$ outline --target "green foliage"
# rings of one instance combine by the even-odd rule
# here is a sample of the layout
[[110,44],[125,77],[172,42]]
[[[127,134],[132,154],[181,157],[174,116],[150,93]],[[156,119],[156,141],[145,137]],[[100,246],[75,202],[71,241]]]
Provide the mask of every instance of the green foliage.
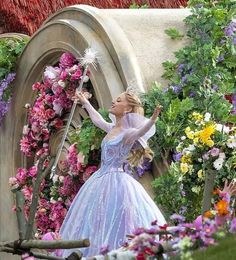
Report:
[[157,104],[161,104],[163,107],[163,111],[160,115],[158,120],[156,124],[156,135],[151,139],[150,144],[151,147],[155,153],[156,158],[164,158],[168,159],[171,151],[173,151],[176,146],[178,141],[182,134],[183,129],[186,125],[189,111],[193,110],[194,104],[193,99],[189,98],[181,99],[175,96],[175,97],[170,93],[165,93],[158,83],[154,83],[151,89],[146,93],[142,97],[142,102],[144,105],[146,116],[150,117],[154,109]]
[[220,259],[234,260],[236,255],[236,249],[235,245],[236,241],[236,235],[227,235],[229,236],[224,236],[219,243],[219,244],[213,247],[209,247],[206,249],[199,251],[195,252],[192,257],[193,260],[201,260],[205,259],[210,260],[222,260]]
[[[84,163],[87,164],[90,157],[93,153],[95,151],[96,151],[100,150],[101,146],[102,139],[104,138],[105,134],[105,132],[95,126],[92,122],[90,118],[88,118],[83,121],[81,128],[70,132],[69,135],[69,139],[70,143],[75,143],[77,144],[78,152],[82,152],[85,157],[84,159]],[[105,110],[100,109],[99,111],[102,116],[106,119],[108,120],[108,112]],[[93,160],[99,159],[97,158],[93,158]]]
[[26,40],[22,40],[6,39],[4,38],[0,40],[0,80],[4,79],[9,73],[14,71],[15,70],[16,62],[18,57],[21,53],[26,43]]
[[[188,28],[186,34],[190,41],[188,45],[175,52],[175,61],[166,61],[163,63],[164,71],[162,77],[170,82],[167,87],[162,91],[156,87],[146,94],[144,100],[146,105],[146,109],[153,109],[157,101],[163,105],[163,110],[156,125],[157,129],[157,133],[152,139],[150,144],[155,152],[157,158],[168,158],[175,152],[176,146],[180,141],[186,127],[188,126],[189,114],[195,111],[204,114],[208,111],[216,122],[221,124],[236,123],[236,116],[231,114],[232,106],[226,99],[224,95],[230,95],[235,92],[236,80],[236,55],[235,45],[231,36],[227,34],[227,28],[236,16],[236,1],[232,0],[222,0],[218,1],[202,0],[191,0],[187,3],[191,9],[191,14],[183,20]],[[189,181],[181,179],[179,172],[172,163],[168,174],[160,177],[154,183],[154,187],[156,191],[156,200],[161,206],[165,208],[167,216],[175,211],[179,213],[181,204],[185,204],[187,208],[185,215],[188,220],[192,220],[196,215],[200,214],[201,210],[202,193],[204,181],[201,182],[197,177],[190,176]],[[225,178],[233,178],[232,170],[220,172],[216,180],[218,184]],[[176,30],[168,28],[165,32],[174,39],[178,39],[181,34]],[[188,201],[183,201],[180,195],[180,182],[183,190],[186,194]],[[192,191],[192,187],[202,187],[197,193]],[[226,162],[226,169],[228,165],[232,164],[232,162]]]
[[165,32],[168,36],[170,36],[171,39],[181,39],[185,36],[179,32],[176,28],[168,28],[170,29],[166,29]]

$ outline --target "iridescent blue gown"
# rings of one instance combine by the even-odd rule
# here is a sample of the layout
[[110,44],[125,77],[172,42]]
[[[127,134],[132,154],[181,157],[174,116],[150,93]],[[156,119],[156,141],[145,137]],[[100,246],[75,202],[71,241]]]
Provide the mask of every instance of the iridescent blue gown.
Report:
[[[123,171],[122,166],[128,155],[133,144],[132,142],[125,142],[126,139],[132,139],[134,135],[130,128],[124,127],[124,130],[118,135],[109,140],[106,136],[103,140],[101,147],[102,152],[101,157],[101,168],[91,176],[82,187],[74,199],[64,221],[60,230],[60,234],[63,240],[75,240],[87,238],[90,240],[90,247],[81,250],[84,256],[93,256],[98,255],[102,246],[109,245],[109,249],[115,249],[121,247],[125,240],[127,234],[131,234],[133,230],[139,227],[149,227],[152,221],[157,220],[159,225],[165,224],[166,222],[162,214],[154,202],[147,193],[140,183],[131,176]],[[95,124],[109,133],[114,124],[103,121],[89,104],[86,108]],[[75,250],[63,250],[63,257],[65,257]],[[150,129],[150,125],[145,130]]]

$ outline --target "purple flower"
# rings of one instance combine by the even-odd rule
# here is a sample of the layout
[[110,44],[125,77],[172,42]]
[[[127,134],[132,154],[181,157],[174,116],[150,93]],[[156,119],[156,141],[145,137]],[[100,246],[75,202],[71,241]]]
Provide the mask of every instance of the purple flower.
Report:
[[195,97],[196,96],[195,92],[191,91],[189,94],[189,97]]
[[236,37],[234,37],[232,41],[233,44],[236,45]]
[[224,55],[220,55],[217,59],[217,61],[216,59],[217,63],[224,61]]
[[231,21],[229,25],[225,28],[224,32],[227,37],[231,37],[235,34],[236,30],[236,22],[232,21]]
[[169,87],[173,90],[174,93],[179,94],[181,92],[182,88],[180,85],[173,85]]
[[178,161],[180,161],[182,156],[182,153],[178,153],[173,155],[173,160]]
[[231,233],[236,232],[236,218],[234,218],[231,223],[230,230]]
[[163,88],[163,93],[167,93],[169,89],[170,88],[167,87]]
[[181,215],[177,214],[174,214],[170,216],[170,219],[175,220],[178,222],[182,222],[185,221],[185,217]]
[[179,73],[183,72],[184,68],[184,64],[179,64],[178,67],[178,71]]
[[218,148],[215,147],[213,148],[209,151],[211,156],[214,157],[218,156],[220,151]]

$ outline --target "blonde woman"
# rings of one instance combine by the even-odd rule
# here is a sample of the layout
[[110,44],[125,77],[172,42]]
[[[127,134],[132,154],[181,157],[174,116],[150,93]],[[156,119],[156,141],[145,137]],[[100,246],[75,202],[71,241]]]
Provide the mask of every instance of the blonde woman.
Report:
[[[121,247],[126,239],[126,235],[131,233],[136,227],[150,227],[150,223],[156,219],[159,225],[164,225],[166,222],[161,212],[139,182],[131,176],[123,171],[123,164],[127,159],[132,165],[137,165],[142,162],[143,158],[147,157],[151,159],[152,155],[150,150],[147,145],[147,141],[155,132],[155,122],[161,110],[160,106],[156,107],[151,118],[148,119],[143,116],[143,109],[139,98],[130,91],[126,91],[118,96],[113,102],[109,110],[112,119],[112,123],[106,122],[102,117],[92,106],[82,92],[76,95],[75,99],[79,101],[88,112],[93,123],[108,133],[102,141],[101,168],[90,177],[80,190],[74,199],[61,228],[60,233],[63,240],[75,240],[85,238],[89,238],[90,242],[90,247],[82,250],[84,256],[91,256],[98,255],[102,246],[108,245],[110,250]],[[142,150],[130,152],[135,142],[139,142],[142,146]],[[65,257],[75,250],[63,250],[63,256]]]

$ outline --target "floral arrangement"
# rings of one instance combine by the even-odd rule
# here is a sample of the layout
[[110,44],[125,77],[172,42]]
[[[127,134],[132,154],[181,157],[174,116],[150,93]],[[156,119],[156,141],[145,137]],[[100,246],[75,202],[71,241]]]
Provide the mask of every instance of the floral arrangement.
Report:
[[230,207],[232,201],[228,192],[217,190],[216,189],[213,209],[205,213],[203,217],[200,215],[192,222],[186,222],[184,217],[177,214],[173,214],[170,219],[176,223],[176,225],[171,227],[158,225],[157,221],[153,221],[151,224],[151,228],[137,228],[132,234],[128,235],[129,238],[120,249],[109,252],[109,247],[105,246],[101,248],[101,254],[105,255],[106,259],[110,259],[124,257],[121,259],[135,259],[139,260],[152,259],[158,259],[161,255],[166,242],[169,244],[169,252],[165,252],[167,259],[178,255],[182,259],[194,259],[194,253],[197,249],[206,250],[207,247],[219,244],[226,235],[236,233],[236,218],[233,218],[233,212],[231,206]]
[[[46,158],[43,164],[43,168],[47,167],[50,159],[50,137],[63,127],[65,114],[69,111],[72,105],[71,97],[74,95],[75,89],[81,80],[82,72],[82,68],[78,63],[74,56],[69,53],[65,53],[61,56],[58,67],[47,66],[43,75],[43,83],[37,82],[31,88],[38,93],[33,105],[28,104],[24,105],[27,110],[28,116],[27,124],[23,127],[23,136],[20,143],[21,150],[26,157],[33,158],[34,165],[28,169],[23,168],[19,168],[15,177],[10,178],[9,182],[13,188],[21,189],[25,198],[25,216],[28,217],[29,209],[32,199],[33,184],[36,178],[37,174],[39,159],[43,157]],[[74,197],[82,185],[86,180],[97,168],[97,164],[91,166],[92,159],[89,164],[84,162],[84,155],[78,151],[76,144],[71,143],[64,161],[60,162],[62,167],[51,179],[48,177],[41,183],[40,198],[36,216],[36,224],[39,235],[52,231],[58,231],[69,207]]]
[[[234,125],[236,121],[235,108],[236,101],[235,86],[236,51],[235,46],[236,18],[236,2],[231,0],[224,1],[190,0],[188,4],[191,9],[192,14],[185,18],[185,23],[188,28],[186,34],[180,33],[175,29],[165,31],[175,41],[188,38],[190,43],[175,53],[176,60],[163,62],[164,70],[163,78],[167,79],[170,83],[162,90],[157,84],[143,97],[148,115],[157,102],[164,107],[156,126],[158,135],[153,138],[152,147],[158,159],[161,158],[165,162],[167,173],[156,179],[153,183],[156,194],[155,201],[162,206],[167,218],[173,213],[175,208],[180,214],[184,214],[188,220],[193,220],[200,212],[202,196],[202,186],[205,176],[203,171],[211,169],[217,171],[216,185],[223,182],[224,178],[232,179],[235,172],[233,166],[234,150],[227,146],[227,140],[234,132],[220,134],[216,127],[213,130],[210,126],[203,133],[207,135],[205,140],[195,136],[192,140],[186,136],[185,129],[189,136],[203,130],[203,125],[189,125],[189,115],[195,112],[204,117],[207,112],[214,120],[214,126],[223,126],[225,131],[228,127]],[[182,157],[176,152],[177,146],[180,152],[188,147],[197,149],[193,153],[193,157],[189,158],[185,155],[180,162],[175,162]],[[210,157],[202,162],[197,161],[200,152]],[[196,147],[195,142],[198,140],[202,147]],[[212,154],[217,153],[219,148],[219,155],[212,158]],[[184,133],[186,140],[180,140]],[[178,144],[183,141],[183,149]],[[182,185],[185,180],[188,185]],[[206,139],[209,134],[211,138]],[[200,168],[204,166],[206,169]]]
[[26,40],[22,40],[14,39],[8,38],[10,39],[2,38],[4,39],[0,39],[0,126],[3,119],[9,108],[10,103],[12,95],[12,88],[13,84],[12,84],[15,78],[15,70],[17,59],[21,53],[26,43]]

